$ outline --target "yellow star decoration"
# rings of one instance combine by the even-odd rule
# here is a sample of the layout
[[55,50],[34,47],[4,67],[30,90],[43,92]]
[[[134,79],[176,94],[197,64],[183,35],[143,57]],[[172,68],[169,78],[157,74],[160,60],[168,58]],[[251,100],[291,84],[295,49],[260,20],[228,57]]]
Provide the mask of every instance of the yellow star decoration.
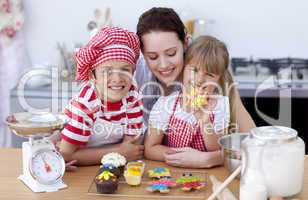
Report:
[[190,102],[192,107],[199,106],[203,106],[208,104],[207,97],[206,93],[205,95],[198,95],[195,88],[192,87],[190,90],[189,96]]
[[100,174],[99,174],[97,178],[101,180],[101,179],[105,180],[109,180],[111,177],[115,177],[115,175],[109,171],[106,170],[104,171]]

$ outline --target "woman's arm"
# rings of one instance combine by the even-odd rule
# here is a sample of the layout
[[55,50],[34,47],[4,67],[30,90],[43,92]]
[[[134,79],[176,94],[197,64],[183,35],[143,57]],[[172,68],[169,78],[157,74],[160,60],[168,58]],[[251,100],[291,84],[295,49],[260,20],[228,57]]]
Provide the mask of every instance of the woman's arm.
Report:
[[184,147],[186,148],[182,148],[172,149],[176,152],[171,154],[166,155],[166,163],[169,165],[180,167],[191,168],[209,168],[223,164],[223,158],[220,150],[218,151],[206,152],[202,152],[195,149],[188,147]]
[[236,118],[239,129],[239,132],[247,132],[251,130],[252,128],[256,127],[255,123],[254,122],[249,113],[248,113],[241,100],[238,90],[235,87],[235,101],[236,107],[235,112],[236,110]]
[[72,144],[64,140],[61,141],[60,146],[60,151],[66,161],[77,160],[77,165],[95,165],[100,164],[102,156],[108,153],[115,152],[119,153],[124,156],[125,156],[127,160],[132,160],[141,159],[143,155],[143,151],[144,149],[143,145],[138,145],[134,144],[136,139],[137,138],[135,138],[131,136],[125,136],[123,142],[118,144],[115,144],[97,148],[81,148],[77,145]]
[[162,145],[164,134],[164,132],[158,129],[150,127],[146,136],[145,141],[145,156],[147,159],[161,161],[165,161],[165,154],[173,150],[170,148],[164,145]]

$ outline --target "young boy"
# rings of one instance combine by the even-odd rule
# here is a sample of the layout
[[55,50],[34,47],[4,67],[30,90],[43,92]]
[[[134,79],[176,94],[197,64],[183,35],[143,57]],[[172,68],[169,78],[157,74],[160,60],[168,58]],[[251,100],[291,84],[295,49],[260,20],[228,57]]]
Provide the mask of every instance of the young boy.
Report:
[[77,165],[86,165],[99,164],[103,155],[110,152],[117,152],[123,155],[129,160],[139,159],[143,154],[143,145],[134,144],[143,131],[143,114],[141,100],[136,88],[133,83],[132,77],[140,51],[140,47],[138,37],[133,33],[121,28],[111,28],[107,27],[98,32],[90,41],[75,54],[77,65],[77,80],[85,82],[78,95],[71,100],[68,107],[65,109],[65,113],[69,120],[62,131],[61,136],[60,150],[66,161],[77,160]]

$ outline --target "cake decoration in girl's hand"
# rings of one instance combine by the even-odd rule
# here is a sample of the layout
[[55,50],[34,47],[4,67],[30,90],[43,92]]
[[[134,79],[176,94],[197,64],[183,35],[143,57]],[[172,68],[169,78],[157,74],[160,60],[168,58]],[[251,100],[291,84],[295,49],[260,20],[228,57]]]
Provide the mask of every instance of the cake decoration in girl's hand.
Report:
[[208,96],[206,92],[204,95],[198,94],[197,95],[196,88],[192,87],[191,87],[189,95],[189,101],[191,106],[194,107],[198,106],[198,107],[207,105],[208,103],[208,99],[207,101]]
[[180,186],[182,191],[186,191],[199,190],[206,185],[204,184],[206,183],[202,183],[200,177],[196,176],[194,176],[190,173],[183,173],[183,175],[182,177],[177,179],[176,181],[177,185],[179,185]]

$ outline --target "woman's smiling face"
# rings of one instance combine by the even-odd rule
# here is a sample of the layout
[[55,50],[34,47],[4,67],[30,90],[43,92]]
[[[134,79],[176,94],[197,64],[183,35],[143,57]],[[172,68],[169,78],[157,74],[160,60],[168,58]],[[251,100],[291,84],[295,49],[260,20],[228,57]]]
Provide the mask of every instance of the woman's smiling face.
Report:
[[184,43],[180,40],[175,32],[152,31],[152,32],[143,35],[141,39],[143,43],[143,51],[144,57],[150,69],[157,79],[162,83],[168,85],[172,84],[173,82],[177,80],[183,69],[184,61]]

